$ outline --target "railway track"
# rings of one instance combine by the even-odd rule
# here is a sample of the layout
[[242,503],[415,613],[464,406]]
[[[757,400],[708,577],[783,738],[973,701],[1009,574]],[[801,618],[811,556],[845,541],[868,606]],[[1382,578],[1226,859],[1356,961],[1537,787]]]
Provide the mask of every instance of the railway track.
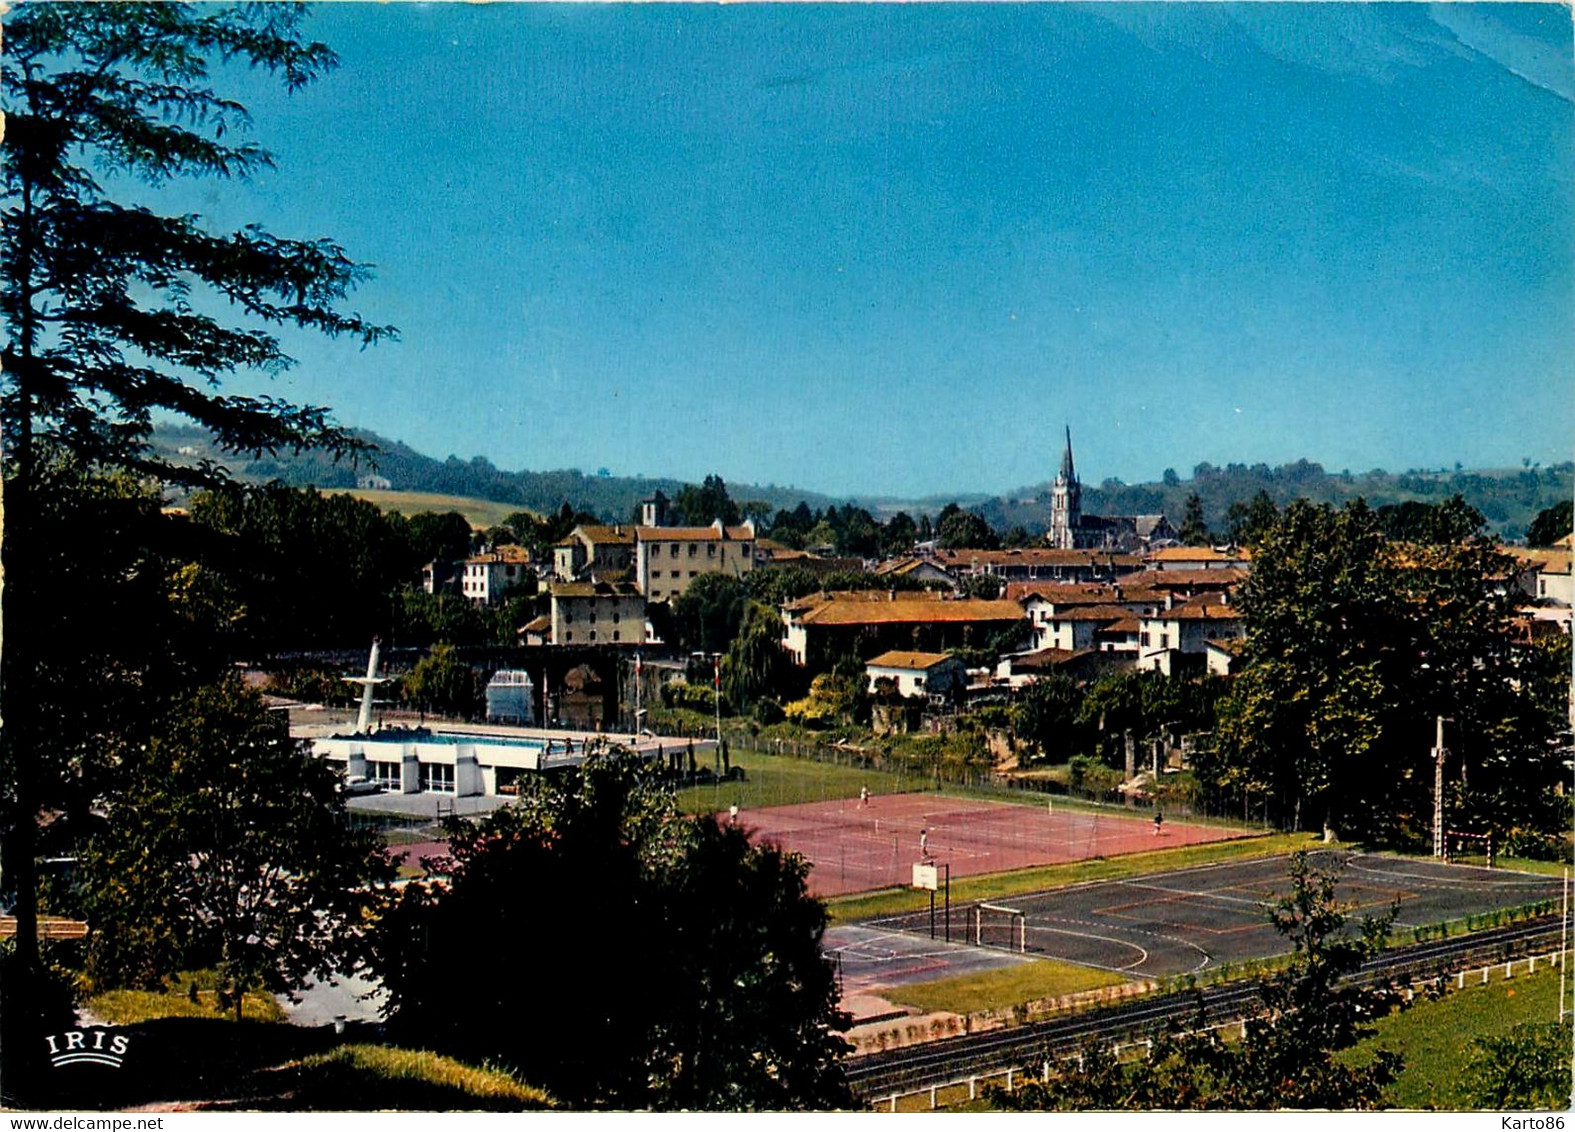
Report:
[[[856,1093],[867,1100],[917,1091],[976,1075],[984,1076],[1071,1055],[1086,1041],[1116,1042],[1142,1040],[1173,1020],[1190,1023],[1212,1026],[1250,1018],[1259,1000],[1256,981],[1243,981],[1195,991],[1155,996],[1094,1011],[1015,1027],[925,1043],[915,1047],[859,1057],[847,1063],[847,1076]],[[1402,977],[1425,979],[1524,956],[1558,944],[1561,926],[1557,916],[1384,951],[1366,961],[1352,978],[1363,983]]]

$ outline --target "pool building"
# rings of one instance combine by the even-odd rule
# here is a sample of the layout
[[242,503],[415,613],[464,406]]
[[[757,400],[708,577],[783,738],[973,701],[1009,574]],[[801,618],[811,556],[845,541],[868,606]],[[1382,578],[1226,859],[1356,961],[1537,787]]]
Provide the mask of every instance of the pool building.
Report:
[[393,726],[362,732],[308,736],[316,755],[341,767],[348,782],[364,782],[392,794],[436,794],[463,797],[516,795],[522,776],[576,767],[590,757],[624,751],[646,760],[667,760],[676,750],[693,751],[697,761],[708,766],[715,756],[715,741],[578,732],[547,731],[518,728],[482,728],[453,723],[441,729]]

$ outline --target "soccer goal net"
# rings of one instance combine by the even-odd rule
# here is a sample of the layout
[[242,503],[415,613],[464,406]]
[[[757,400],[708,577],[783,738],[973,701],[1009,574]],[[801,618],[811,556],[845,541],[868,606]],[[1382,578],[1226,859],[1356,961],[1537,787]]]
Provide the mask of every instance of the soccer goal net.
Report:
[[976,946],[987,946],[1022,952],[1026,952],[1026,914],[1021,910],[995,904],[981,903],[974,906],[973,912],[974,942]]
[[1490,868],[1494,866],[1494,847],[1492,835],[1447,831],[1444,840],[1444,859],[1451,863],[1478,865]]

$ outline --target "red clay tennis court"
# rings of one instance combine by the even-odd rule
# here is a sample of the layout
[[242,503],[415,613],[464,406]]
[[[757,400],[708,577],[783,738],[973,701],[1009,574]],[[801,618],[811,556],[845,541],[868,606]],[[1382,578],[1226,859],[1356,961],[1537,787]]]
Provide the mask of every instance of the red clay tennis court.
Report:
[[916,793],[871,796],[866,807],[857,799],[791,805],[741,812],[738,820],[760,840],[773,842],[814,862],[808,887],[821,896],[910,884],[913,864],[921,859],[921,836],[934,863],[950,865],[953,878],[1249,836],[1247,831],[1165,820],[1157,836],[1151,818],[1122,812],[1057,809],[1052,801],[1042,805],[987,802]]

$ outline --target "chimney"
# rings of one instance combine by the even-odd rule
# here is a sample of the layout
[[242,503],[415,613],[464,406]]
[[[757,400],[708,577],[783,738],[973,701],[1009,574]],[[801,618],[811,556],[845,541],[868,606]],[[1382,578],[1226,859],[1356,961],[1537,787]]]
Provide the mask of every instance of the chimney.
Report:
[[1165,596],[1164,607],[1166,611],[1172,610],[1174,603],[1174,595],[1171,591],[1167,590]]

